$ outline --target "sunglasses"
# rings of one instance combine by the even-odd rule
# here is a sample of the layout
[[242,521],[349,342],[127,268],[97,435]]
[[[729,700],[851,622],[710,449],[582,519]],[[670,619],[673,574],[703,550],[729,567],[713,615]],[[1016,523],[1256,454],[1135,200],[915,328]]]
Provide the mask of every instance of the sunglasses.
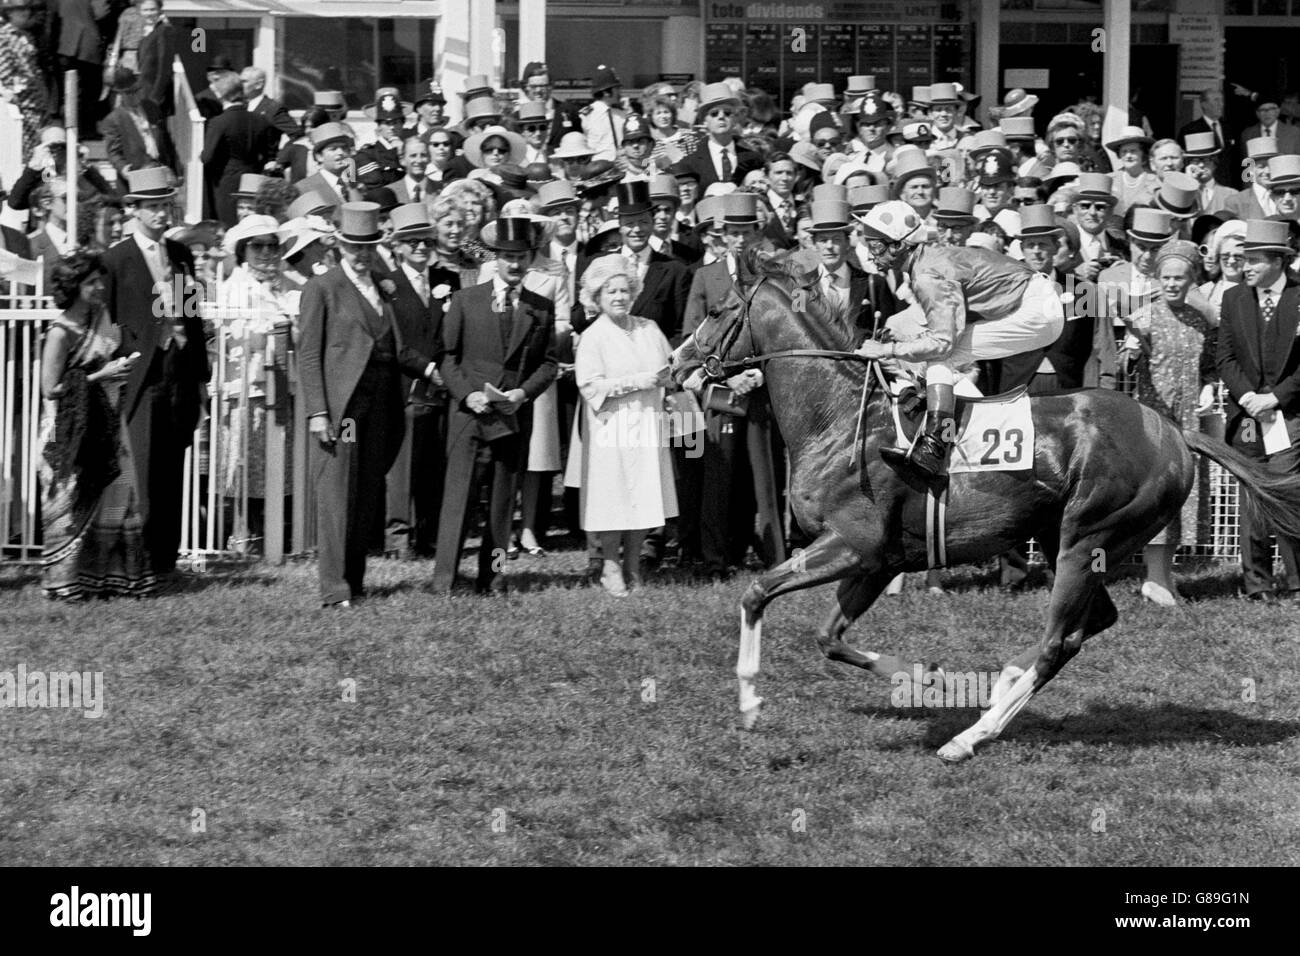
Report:
[[1084,201],[1075,203],[1075,208],[1082,210],[1103,210],[1108,208],[1108,204],[1101,202],[1092,202]]
[[1283,188],[1271,190],[1272,195],[1276,197],[1284,196],[1295,197],[1300,196],[1300,187],[1295,188]]
[[1075,137],[1064,137],[1060,138],[1054,138],[1053,143],[1057,145],[1074,145],[1080,142],[1079,138]]
[[436,239],[429,237],[421,238],[403,238],[398,241],[413,248],[423,247],[429,249],[434,248],[436,244]]
[[733,111],[728,109],[716,109],[711,111],[706,115],[710,118],[729,118],[734,115]]
[[451,145],[450,141],[431,141],[427,144],[432,148],[450,148]]
[[838,137],[832,137],[834,138],[816,139],[813,140],[813,144],[817,147],[829,147],[841,145],[842,140]]
[[497,154],[495,153],[505,154],[509,152],[509,147],[505,146],[487,146],[482,149],[482,153],[488,153]]
[[524,132],[541,132],[545,131],[547,127],[547,123],[529,123],[521,125],[521,130]]
[[269,241],[263,242],[249,242],[246,248],[250,250],[265,251],[279,251],[279,245],[277,242]]

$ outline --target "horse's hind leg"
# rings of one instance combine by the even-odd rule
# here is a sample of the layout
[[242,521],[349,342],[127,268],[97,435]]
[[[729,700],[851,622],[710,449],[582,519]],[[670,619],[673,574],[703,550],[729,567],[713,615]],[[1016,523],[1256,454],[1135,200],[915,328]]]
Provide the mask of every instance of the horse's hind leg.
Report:
[[741,639],[736,671],[740,690],[740,707],[746,729],[751,729],[755,724],[762,699],[756,693],[756,680],[760,669],[762,613],[767,604],[780,595],[840,579],[860,572],[863,558],[835,531],[827,531],[805,549],[755,580],[747,590],[741,602]]
[[940,759],[950,762],[960,762],[973,756],[975,747],[997,737],[1036,692],[1050,680],[1078,651],[1089,629],[1092,604],[1102,582],[1090,569],[1091,550],[1078,541],[1070,549],[1063,551],[1057,562],[1057,572],[1049,606],[1046,632],[1031,667],[1021,674],[973,726],[961,732],[939,750]]
[[862,668],[888,679],[898,672],[911,673],[911,667],[900,658],[871,651],[861,651],[844,642],[843,635],[851,624],[863,615],[885,589],[892,578],[892,571],[880,569],[862,576],[842,581],[837,591],[836,602],[818,633],[818,645],[828,659]]

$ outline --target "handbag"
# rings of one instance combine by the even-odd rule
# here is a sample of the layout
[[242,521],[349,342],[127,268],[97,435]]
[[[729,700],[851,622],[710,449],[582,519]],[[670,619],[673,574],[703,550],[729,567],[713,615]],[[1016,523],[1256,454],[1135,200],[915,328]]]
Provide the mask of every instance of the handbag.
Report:
[[704,415],[699,403],[693,392],[684,390],[666,393],[664,399],[664,410],[667,416],[667,431],[670,438],[679,438],[693,435],[705,429]]
[[739,396],[730,387],[717,383],[712,383],[707,386],[704,395],[704,406],[707,410],[736,417],[746,417],[748,413],[748,396]]

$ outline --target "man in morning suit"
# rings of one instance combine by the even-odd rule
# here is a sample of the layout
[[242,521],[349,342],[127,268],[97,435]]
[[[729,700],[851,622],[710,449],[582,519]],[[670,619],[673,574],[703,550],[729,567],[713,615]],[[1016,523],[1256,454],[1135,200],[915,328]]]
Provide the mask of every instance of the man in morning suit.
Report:
[[[438,366],[450,394],[446,477],[438,530],[437,553],[433,582],[435,591],[449,592],[453,586],[467,522],[485,483],[490,485],[488,516],[479,553],[477,587],[480,592],[505,590],[501,571],[510,533],[517,478],[526,465],[531,427],[532,402],[544,391],[557,374],[553,302],[521,286],[540,238],[540,230],[528,218],[500,218],[484,227],[481,241],[499,254],[495,278],[454,294],[442,325],[443,357]],[[494,401],[486,390],[489,385],[504,394]]]
[[364,594],[365,563],[370,537],[383,509],[385,475],[397,455],[403,439],[404,419],[399,358],[403,344],[389,291],[372,274],[375,246],[382,240],[377,203],[347,203],[341,210],[338,247],[343,258],[339,266],[307,281],[301,297],[299,367],[307,423],[315,446],[312,471],[316,490],[320,591],[324,607],[347,608]]
[[204,167],[205,197],[205,218],[216,218],[230,229],[238,220],[234,192],[238,190],[241,176],[246,173],[261,174],[268,163],[274,160],[280,133],[261,116],[247,111],[242,100],[242,89],[239,77],[232,73],[224,75],[213,84],[213,90],[222,102],[223,112],[207,122],[201,159]]
[[[184,245],[162,238],[170,220],[175,192],[169,171],[161,166],[126,172],[129,193],[123,199],[136,221],[136,232],[111,247],[102,257],[106,274],[106,302],[123,335],[117,356],[140,355],[124,388],[122,404],[136,469],[145,543],[156,575],[174,572],[181,534],[183,460],[205,402],[209,369],[202,322],[197,316],[183,315],[184,289],[194,278],[192,255]],[[177,276],[182,296],[177,299]]]
[[[1225,436],[1232,447],[1263,462],[1267,470],[1300,481],[1300,319],[1300,285],[1285,269],[1292,255],[1288,243],[1288,222],[1250,219],[1243,245],[1245,282],[1229,289],[1223,297],[1217,347],[1217,369],[1230,395]],[[1246,596],[1255,600],[1300,599],[1300,566],[1296,565],[1300,541],[1278,535],[1278,544],[1285,568],[1285,578],[1275,592],[1269,529],[1254,522],[1243,508],[1240,529],[1242,563]],[[1284,425],[1290,445],[1269,455],[1264,448],[1264,428]]]
[[312,191],[318,192],[340,205],[345,202],[360,200],[361,196],[355,176],[353,157],[355,143],[348,127],[341,123],[329,122],[314,128],[309,134],[314,158],[319,167],[317,172],[294,183],[299,195]]
[[459,271],[430,265],[436,231],[423,202],[398,205],[391,213],[392,232],[391,240],[400,264],[389,276],[395,286],[392,302],[403,344],[399,357],[403,370],[402,389],[405,399],[406,433],[402,447],[387,476],[386,551],[402,557],[431,556],[434,552],[444,476],[449,394],[436,367],[440,349],[442,320],[450,293],[460,289]]
[[703,196],[710,185],[719,182],[731,182],[739,184],[747,173],[763,166],[761,157],[750,151],[738,148],[735,141],[736,131],[735,114],[739,107],[739,100],[725,83],[715,83],[704,86],[697,115],[703,119],[707,137],[690,153],[681,160],[679,165],[698,176],[698,195]]

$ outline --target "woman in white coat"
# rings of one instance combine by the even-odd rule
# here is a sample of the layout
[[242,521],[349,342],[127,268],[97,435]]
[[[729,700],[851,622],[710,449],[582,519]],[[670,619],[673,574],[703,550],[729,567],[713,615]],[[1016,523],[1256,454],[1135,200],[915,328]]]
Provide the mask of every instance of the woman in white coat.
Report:
[[640,552],[646,533],[678,514],[663,406],[671,348],[655,322],[628,313],[639,292],[639,282],[624,256],[612,255],[595,260],[584,273],[580,298],[584,308],[599,317],[582,334],[575,356],[575,381],[583,399],[585,432],[582,449],[580,514],[583,529],[600,537],[603,560],[601,584],[612,596],[626,596],[628,582],[640,585]]

